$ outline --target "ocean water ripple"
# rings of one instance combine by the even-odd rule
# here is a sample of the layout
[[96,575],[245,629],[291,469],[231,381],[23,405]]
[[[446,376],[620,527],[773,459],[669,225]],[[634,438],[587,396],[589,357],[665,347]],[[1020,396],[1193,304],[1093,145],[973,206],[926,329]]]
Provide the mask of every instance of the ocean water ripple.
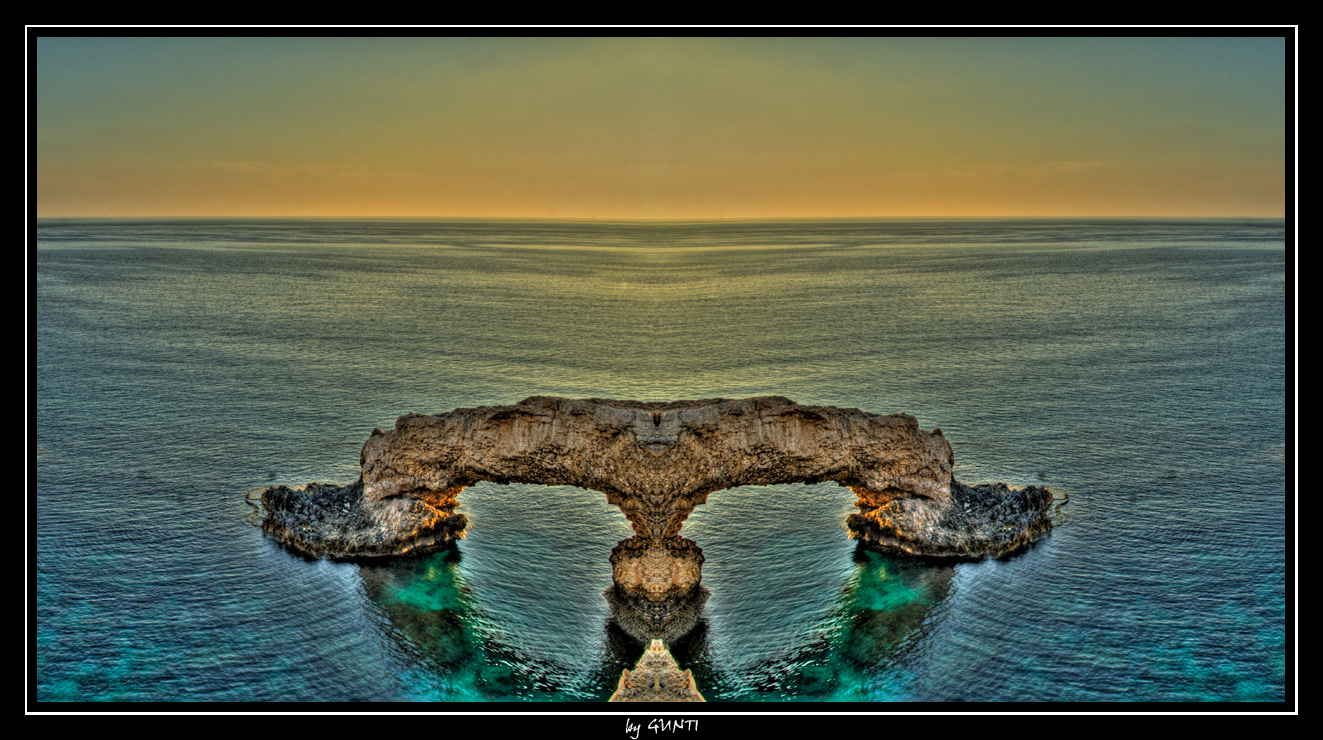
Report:
[[666,400],[782,394],[803,403],[909,413],[950,440],[960,481],[1044,485],[1069,495],[1052,534],[1013,558],[951,565],[897,560],[858,550],[842,528],[855,496],[836,484],[715,491],[682,530],[703,548],[709,597],[701,624],[672,650],[710,702],[1283,702],[1286,689],[1286,235],[1282,221],[850,221],[846,222],[202,221],[42,220],[37,251],[36,659],[37,701],[292,702],[312,701],[603,702],[643,649],[609,621],[610,548],[631,533],[627,519],[598,492],[558,487],[476,485],[459,495],[470,529],[454,552],[376,565],[303,560],[261,535],[245,495],[270,485],[353,481],[363,440],[404,413],[512,403],[530,395]]

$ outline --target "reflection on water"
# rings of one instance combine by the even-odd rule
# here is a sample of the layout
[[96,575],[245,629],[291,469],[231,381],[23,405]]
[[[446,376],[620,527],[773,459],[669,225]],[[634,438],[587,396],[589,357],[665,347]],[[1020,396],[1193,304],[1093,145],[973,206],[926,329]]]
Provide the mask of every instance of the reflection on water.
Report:
[[[614,690],[622,669],[634,666],[645,647],[614,624],[601,590],[610,585],[609,552],[615,538],[629,533],[617,509],[598,500],[598,493],[565,487],[480,485],[466,490],[460,498],[475,522],[457,549],[420,559],[360,567],[366,595],[387,622],[398,652],[476,700],[606,700]],[[696,627],[671,647],[682,668],[692,668],[701,692],[709,700],[851,700],[864,673],[875,672],[933,612],[949,589],[952,567],[890,559],[855,547],[841,525],[855,495],[841,485],[790,485],[734,488],[713,493],[684,526],[705,550],[704,584],[713,594]],[[577,536],[527,539],[529,513],[545,524],[538,532],[573,531]],[[468,552],[501,553],[499,570],[469,565]],[[798,557],[789,560],[769,542],[793,545]],[[577,593],[573,609],[562,608],[562,594]],[[585,498],[596,514],[584,517]]]
[[771,701],[871,701],[898,697],[861,694],[861,686],[890,684],[887,674],[903,663],[902,656],[923,638],[928,621],[938,612],[950,589],[954,566],[899,560],[858,548],[853,556],[853,571],[848,583],[840,590],[829,612],[806,634],[799,645],[783,657],[756,662],[733,671],[722,664],[721,658],[713,648],[720,636],[713,634],[710,624],[705,622],[672,650],[681,666],[692,668],[701,691],[708,700]]
[[855,613],[841,645],[842,655],[864,669],[892,662],[888,657],[909,646],[912,635],[937,609],[950,590],[955,566],[918,563],[888,558],[875,553],[859,550],[856,557],[859,578],[853,588],[847,612]]
[[[608,619],[600,623],[600,651],[585,664],[588,670],[541,658],[519,648],[519,636],[503,636],[482,611],[483,594],[476,594],[464,580],[459,549],[412,560],[359,566],[364,593],[388,624],[386,631],[398,651],[440,678],[447,691],[467,691],[474,700],[606,700],[624,668],[633,667],[645,648]],[[720,664],[721,637],[706,618],[670,648],[682,668],[691,668],[707,700],[800,701],[856,700],[861,673],[876,673],[903,661],[899,656],[910,649],[951,588],[953,566],[895,559],[856,548],[850,578],[837,595],[829,613],[789,655],[732,670]]]
[[361,566],[359,570],[366,596],[390,622],[400,643],[420,660],[448,670],[453,669],[464,659],[474,657],[473,647],[479,642],[471,627],[466,627],[463,617],[472,610],[472,601],[464,584],[456,576],[454,567],[461,555],[457,549],[433,554],[425,558],[379,565]]
[[[454,699],[452,692],[461,692],[466,700],[495,701],[547,701],[582,700],[605,701],[622,671],[637,661],[643,650],[613,624],[601,624],[604,655],[588,656],[589,671],[520,649],[518,636],[503,635],[480,605],[481,600],[465,582],[460,565],[463,556],[457,549],[411,560],[360,566],[364,594],[387,623],[384,632],[402,655],[406,655],[423,673],[434,677],[433,694],[425,691],[415,698],[422,700]],[[555,624],[544,627],[555,632]]]

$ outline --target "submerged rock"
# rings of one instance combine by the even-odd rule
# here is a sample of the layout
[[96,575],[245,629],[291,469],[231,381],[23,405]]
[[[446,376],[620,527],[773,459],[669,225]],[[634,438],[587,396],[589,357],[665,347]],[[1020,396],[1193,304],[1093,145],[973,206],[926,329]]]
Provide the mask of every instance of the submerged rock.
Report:
[[914,417],[903,414],[877,415],[857,409],[801,405],[781,396],[661,402],[531,397],[513,405],[459,409],[439,415],[406,414],[391,431],[374,430],[360,453],[360,481],[341,487],[315,483],[301,490],[277,486],[263,491],[264,529],[292,548],[313,557],[385,557],[428,552],[454,545],[467,521],[453,510],[460,490],[478,481],[567,485],[600,491],[628,517],[635,533],[612,550],[613,586],[606,592],[618,623],[638,640],[674,640],[695,623],[707,591],[700,586],[704,556],[695,542],[679,535],[684,519],[714,491],[741,486],[834,481],[851,488],[860,498],[847,526],[863,546],[893,554],[951,558],[998,556],[1014,552],[1048,530],[1051,494],[1041,487],[965,486],[952,479],[953,452],[940,430],[922,431]]

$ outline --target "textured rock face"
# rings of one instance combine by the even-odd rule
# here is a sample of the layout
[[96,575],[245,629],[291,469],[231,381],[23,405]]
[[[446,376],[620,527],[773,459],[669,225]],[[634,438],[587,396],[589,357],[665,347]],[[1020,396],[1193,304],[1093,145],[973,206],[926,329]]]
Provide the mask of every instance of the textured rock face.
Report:
[[363,448],[361,459],[364,500],[370,503],[405,497],[430,502],[439,508],[449,505],[451,491],[480,480],[570,485],[604,492],[630,520],[639,536],[652,543],[676,537],[685,518],[712,491],[738,486],[833,480],[870,493],[875,498],[919,498],[938,504],[950,500],[952,451],[940,432],[924,433],[910,415],[874,415],[857,410],[799,405],[783,397],[653,403],[532,397],[512,406],[460,409],[441,415],[408,414],[399,419],[393,432],[374,432]]
[[707,595],[700,587],[703,553],[693,541],[679,536],[684,519],[713,491],[740,486],[833,480],[856,491],[860,512],[849,517],[849,528],[864,545],[892,553],[938,557],[997,556],[1021,547],[1048,528],[1047,505],[1051,497],[1044,489],[968,488],[952,480],[953,451],[939,430],[922,431],[914,417],[902,414],[880,415],[853,409],[801,405],[775,396],[735,400],[719,399],[660,403],[532,397],[511,406],[458,409],[442,415],[402,415],[391,432],[374,431],[362,449],[360,482],[341,488],[323,486],[301,492],[277,486],[262,494],[268,511],[264,528],[307,555],[341,557],[385,556],[443,548],[463,533],[464,518],[454,512],[456,494],[476,481],[574,486],[600,491],[628,517],[636,534],[612,550],[612,607],[633,611],[617,620],[638,637],[674,636],[698,610],[689,606]]
[[914,500],[875,497],[865,490],[854,489],[860,498],[856,505],[861,510],[846,520],[851,533],[869,548],[889,553],[935,558],[973,559],[1011,554],[1026,547],[1052,527],[1048,511],[1054,497],[1046,488],[1035,486],[1013,490],[1003,483],[968,487],[952,479],[950,503],[941,507],[930,506]]
[[432,503],[404,498],[370,504],[363,499],[362,480],[346,486],[312,483],[302,489],[292,489],[282,486],[269,488],[261,494],[266,513],[262,528],[304,555],[345,559],[400,556],[416,552],[424,553],[447,548],[460,536],[467,522],[463,515],[454,513],[454,492],[447,501],[437,498]]
[[608,702],[648,702],[655,701],[678,702],[706,702],[698,691],[690,669],[681,671],[661,639],[653,639],[633,670],[624,670],[616,690]]

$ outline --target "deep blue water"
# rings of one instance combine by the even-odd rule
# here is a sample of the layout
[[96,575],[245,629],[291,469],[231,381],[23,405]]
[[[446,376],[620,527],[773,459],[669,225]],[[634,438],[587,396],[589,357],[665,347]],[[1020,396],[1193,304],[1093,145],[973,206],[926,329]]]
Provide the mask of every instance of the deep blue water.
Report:
[[1287,699],[1287,244],[1282,221],[966,221],[633,223],[484,221],[47,221],[38,225],[36,406],[36,698],[40,701],[604,701],[643,650],[608,623],[609,550],[632,530],[599,492],[559,487],[475,485],[459,497],[470,528],[457,551],[381,566],[304,560],[264,537],[245,496],[269,485],[353,481],[366,436],[405,413],[511,403],[531,395],[667,400],[780,394],[804,403],[910,413],[951,441],[960,481],[1044,485],[1070,496],[1051,535],[1013,559],[949,565],[914,563],[857,550],[843,529],[855,496],[836,484],[737,488],[712,494],[683,528],[705,551],[706,619],[673,653],[710,701],[749,702],[1279,702]]

